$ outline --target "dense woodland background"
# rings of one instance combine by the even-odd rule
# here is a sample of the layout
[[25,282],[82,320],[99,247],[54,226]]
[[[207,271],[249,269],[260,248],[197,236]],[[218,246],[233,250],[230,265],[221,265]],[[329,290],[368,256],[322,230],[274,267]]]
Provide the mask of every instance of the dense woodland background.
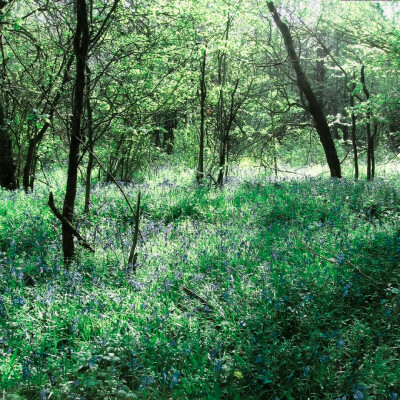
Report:
[[[11,2],[1,3],[1,171],[0,183],[2,187],[33,189],[37,172],[67,167],[67,156],[77,151],[80,179],[103,181],[112,178],[129,182],[139,170],[172,161],[198,169],[201,174],[210,175],[221,185],[229,164],[246,160],[253,165],[276,169],[281,165],[307,165],[326,162],[336,164],[336,151],[342,160],[354,158],[355,175],[358,175],[357,151],[362,161],[369,153],[369,178],[373,178],[374,153],[389,158],[396,155],[398,147],[399,116],[398,75],[399,52],[398,5],[370,2],[366,4],[333,1],[315,2],[282,2],[279,12],[269,13],[275,7],[272,2],[186,1],[117,1],[108,3],[84,2]],[[332,176],[341,176],[340,166],[332,165]],[[96,155],[104,166],[104,171],[98,166]]]
[[0,384],[2,399],[255,399],[398,399],[400,377],[399,373],[400,183],[397,175],[400,150],[400,8],[396,2],[213,0],[84,0],[64,1],[0,0]]

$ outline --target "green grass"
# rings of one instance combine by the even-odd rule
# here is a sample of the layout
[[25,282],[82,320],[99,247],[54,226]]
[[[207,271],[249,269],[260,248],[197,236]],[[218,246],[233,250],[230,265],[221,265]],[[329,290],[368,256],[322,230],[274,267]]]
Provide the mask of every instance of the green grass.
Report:
[[[124,188],[134,205],[138,189],[143,193],[140,228],[145,241],[140,241],[137,275],[130,274],[127,263],[133,232],[133,220],[122,196],[113,184],[93,187],[91,215],[83,216],[83,188],[78,195],[78,228],[97,249],[94,255],[80,249],[71,270],[66,271],[62,264],[60,225],[46,205],[49,190],[39,187],[34,194],[0,192],[0,383],[4,399],[345,399],[396,399],[400,389],[400,286],[400,180],[395,176],[370,183],[332,180],[319,178],[273,182],[263,177],[234,179],[222,190],[194,184],[193,175],[187,171],[165,171],[148,181]],[[186,294],[182,287],[187,287],[207,301],[211,309]],[[60,207],[63,193],[55,189],[56,204]]]

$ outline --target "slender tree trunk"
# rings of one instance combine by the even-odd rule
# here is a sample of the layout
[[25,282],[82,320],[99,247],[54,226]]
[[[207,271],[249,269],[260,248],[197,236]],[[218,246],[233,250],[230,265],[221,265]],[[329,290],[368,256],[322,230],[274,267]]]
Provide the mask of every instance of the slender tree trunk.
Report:
[[17,189],[17,183],[15,174],[16,168],[13,155],[12,144],[11,138],[8,131],[5,119],[4,110],[2,102],[3,99],[0,99],[0,186],[7,189],[13,190]]
[[23,185],[25,192],[29,192],[29,189],[33,189],[32,171],[34,162],[34,154],[36,145],[36,141],[34,137],[29,139],[28,149],[23,172]]
[[[88,157],[89,157],[87,166],[86,170],[85,191],[85,198],[84,213],[88,214],[90,209],[91,180],[91,175],[94,162],[93,151],[94,153],[93,132],[93,112],[90,100],[90,94],[88,89],[86,104],[87,113],[88,143],[88,147],[89,151]],[[90,70],[87,65],[87,87],[90,88]]]
[[370,148],[371,150],[371,180],[373,180],[375,176],[375,139],[377,138],[378,128],[378,124],[376,121],[374,124],[373,134],[372,135]]
[[[226,160],[226,151],[228,139],[229,132],[227,128],[225,108],[225,101],[223,88],[226,83],[226,73],[227,69],[226,64],[226,53],[219,52],[218,59],[218,83],[220,86],[220,92],[218,108],[218,122],[217,124],[219,128],[220,145],[219,156],[219,171],[217,180],[217,184],[222,187],[224,179],[224,172]],[[228,16],[227,25],[226,23],[225,39],[226,43],[228,41],[229,35],[230,26],[232,21],[230,16]]]
[[370,114],[368,111],[367,116],[367,180],[372,180],[371,170],[372,168],[372,162],[373,148],[371,131]]
[[173,154],[174,144],[174,129],[176,129],[177,123],[177,114],[176,110],[172,111],[167,114],[166,127],[165,125],[166,131],[166,152],[169,156]]
[[351,133],[351,137],[353,149],[354,161],[354,177],[356,181],[358,180],[359,176],[358,155],[357,143],[356,138],[356,116],[353,109],[355,104],[354,98],[354,94],[353,93],[356,87],[355,78],[355,72],[353,75],[353,83],[351,88],[350,99],[350,106],[352,107],[351,116],[352,124]]
[[[367,107],[367,111],[366,115],[367,119],[367,127],[366,125],[367,131],[367,180],[373,180],[374,178],[373,174],[374,166],[373,168],[374,158],[374,137],[371,132],[372,115],[370,105],[368,103]],[[365,68],[364,64],[361,68],[361,74],[360,81],[362,85],[365,98],[365,102],[369,102],[370,94],[367,88],[365,78]]]
[[274,21],[281,33],[292,65],[297,77],[297,85],[308,101],[308,111],[312,117],[321,143],[324,149],[327,161],[330,171],[332,177],[341,178],[341,168],[334,142],[331,135],[330,129],[320,103],[318,101],[316,96],[309,83],[305,74],[302,69],[299,59],[295,51],[292,38],[288,27],[281,19],[273,3],[274,2],[267,2],[268,7],[273,17]]
[[279,176],[278,175],[278,171],[277,156],[276,152],[275,133],[274,118],[274,114],[275,113],[271,112],[271,123],[272,137],[273,155],[274,167],[275,177]]
[[199,157],[197,173],[197,182],[201,182],[204,176],[204,147],[205,125],[206,101],[207,93],[206,82],[205,78],[206,68],[206,50],[204,50],[201,65],[200,91],[200,129],[199,152]]
[[[0,77],[1,81],[0,104],[0,186],[12,190],[17,189],[16,168],[13,152],[11,137],[6,123],[5,106],[5,100],[4,83],[6,79],[7,72],[6,61],[3,46],[3,36],[0,31],[0,51],[2,58]],[[8,3],[0,3],[0,15],[2,15],[2,8]]]
[[219,160],[219,172],[217,180],[217,185],[222,186],[223,185],[224,177],[225,161],[226,157],[226,153],[227,135],[225,134],[222,140],[220,145]]
[[[76,5],[77,25],[74,40],[74,51],[76,59],[76,72],[73,101],[71,135],[68,165],[67,184],[63,209],[63,215],[71,224],[73,219],[75,202],[76,196],[80,146],[82,137],[81,122],[83,117],[84,105],[84,96],[86,80],[86,67],[88,54],[89,40],[89,29],[88,24],[86,0],[76,0]],[[64,258],[68,264],[74,255],[75,250],[74,247],[73,235],[64,222],[62,227],[63,249]]]

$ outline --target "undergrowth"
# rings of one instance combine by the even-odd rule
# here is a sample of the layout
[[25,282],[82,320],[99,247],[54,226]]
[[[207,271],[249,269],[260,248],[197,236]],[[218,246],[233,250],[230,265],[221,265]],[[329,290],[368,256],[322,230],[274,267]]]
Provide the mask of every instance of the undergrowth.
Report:
[[[48,190],[41,187],[28,196],[22,192],[0,191],[0,383],[4,399],[338,399],[397,399],[400,392],[400,341],[399,337],[400,275],[400,195],[398,178],[378,179],[373,183],[331,180],[321,178],[274,182],[267,179],[232,179],[222,190],[194,184],[193,175],[168,172],[145,183],[123,186],[133,205],[139,189],[142,193],[139,252],[137,274],[133,274],[127,263],[133,232],[133,218],[123,198],[114,185],[96,185],[93,189],[90,216],[83,215],[83,189],[78,195],[76,225],[96,250],[94,255],[80,249],[69,272],[63,266],[61,250],[61,227],[46,205]],[[61,204],[62,192],[55,190],[56,203]],[[190,295],[194,291],[203,301]]]

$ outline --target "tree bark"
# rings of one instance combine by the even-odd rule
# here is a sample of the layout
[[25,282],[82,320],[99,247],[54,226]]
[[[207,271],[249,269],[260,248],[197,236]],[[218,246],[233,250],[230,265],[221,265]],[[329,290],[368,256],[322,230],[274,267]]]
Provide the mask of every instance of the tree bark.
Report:
[[[367,108],[367,114],[366,112],[367,124],[366,126],[367,130],[367,180],[374,180],[374,172],[375,168],[374,163],[374,136],[371,132],[372,115],[370,105],[368,103]],[[365,78],[365,67],[364,64],[361,68],[361,74],[360,79],[365,97],[365,102],[369,102],[370,94],[367,88]]]
[[7,189],[13,190],[17,189],[17,183],[15,174],[16,168],[13,156],[12,142],[6,124],[2,99],[0,99],[0,186]]
[[[15,162],[13,154],[12,142],[6,122],[5,107],[6,95],[4,89],[4,84],[7,74],[6,61],[3,49],[3,36],[0,31],[0,47],[2,58],[2,69],[0,74],[1,82],[0,105],[0,186],[7,189],[13,190],[17,189],[16,168]],[[0,5],[0,16],[2,9],[6,3]]]
[[[94,152],[93,131],[93,112],[90,100],[90,94],[88,90],[86,101],[87,116],[88,142],[89,158],[86,170],[85,191],[85,198],[84,213],[88,214],[90,209],[91,180],[91,176],[92,170],[94,163],[93,150]],[[88,66],[86,67],[87,73],[87,87],[90,88],[90,70]]]
[[207,92],[206,83],[205,79],[206,61],[206,50],[204,50],[201,65],[200,91],[200,128],[199,151],[199,157],[197,173],[197,182],[200,183],[204,176],[204,147],[205,125],[206,100]]
[[352,107],[351,116],[352,123],[351,134],[352,145],[353,149],[354,161],[354,177],[357,182],[359,175],[358,156],[358,152],[356,138],[356,116],[353,109],[355,104],[355,98],[354,94],[353,94],[356,87],[355,78],[355,72],[353,75],[353,83],[351,88],[350,97],[350,106]]
[[293,41],[288,27],[281,19],[273,3],[274,2],[266,2],[271,13],[275,23],[281,33],[284,40],[285,46],[297,78],[297,84],[300,90],[304,95],[308,103],[308,111],[312,117],[321,143],[324,149],[325,154],[330,171],[332,177],[341,178],[341,167],[333,139],[331,135],[330,129],[325,116],[321,105],[318,101],[316,96],[308,81],[306,76],[302,69],[299,59],[295,51]]
[[[73,219],[77,187],[77,177],[79,161],[80,144],[82,139],[82,134],[81,123],[83,116],[84,106],[84,95],[86,80],[86,67],[88,54],[89,40],[89,30],[87,12],[86,0],[76,0],[76,6],[77,24],[74,39],[74,51],[76,59],[76,73],[74,89],[72,116],[71,138],[70,143],[66,193],[65,194],[63,209],[63,215],[71,224]],[[66,224],[63,224],[62,229],[63,249],[64,259],[68,265],[75,252],[73,237],[71,230],[67,228]]]

